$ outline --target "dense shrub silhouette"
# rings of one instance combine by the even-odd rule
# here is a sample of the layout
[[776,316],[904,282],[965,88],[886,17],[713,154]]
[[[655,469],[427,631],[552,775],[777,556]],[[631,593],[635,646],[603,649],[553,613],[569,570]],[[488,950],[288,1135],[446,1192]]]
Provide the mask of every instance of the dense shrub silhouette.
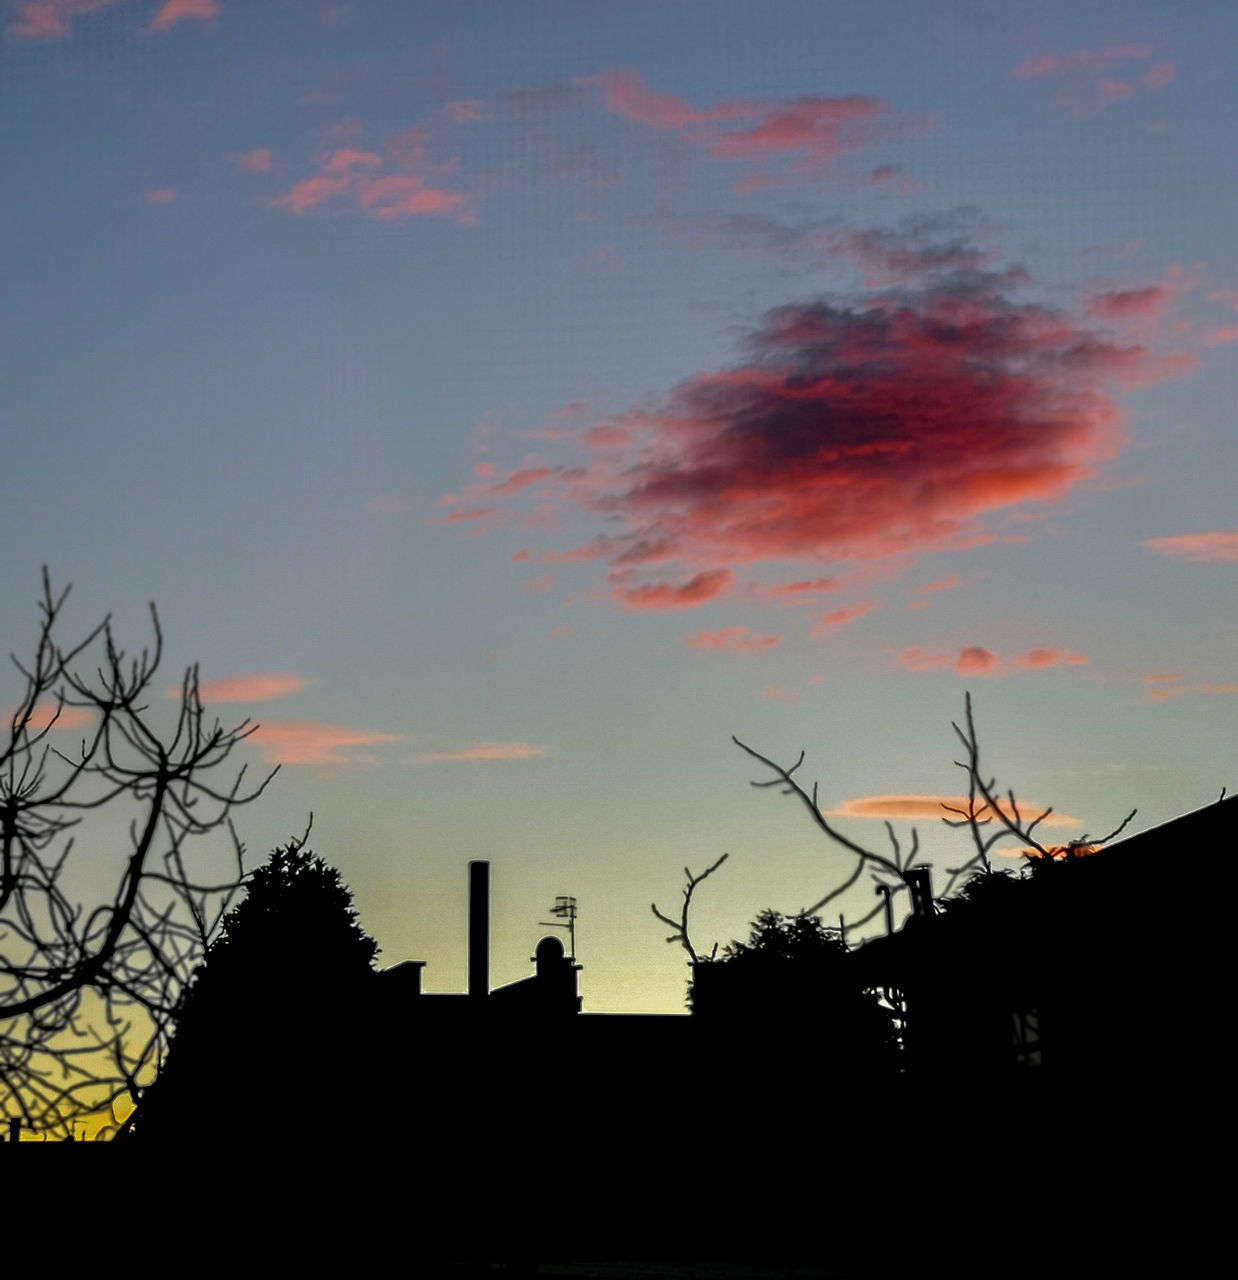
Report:
[[247,896],[230,914],[182,1001],[167,1064],[144,1102],[135,1127],[140,1138],[177,1141],[202,1132],[203,1124],[222,1120],[251,1140],[283,1140],[320,1134],[329,1120],[328,1103],[337,1107],[356,1090],[368,1035],[377,944],[359,927],[350,892],[335,869],[295,842],[274,851],[266,864],[247,877]]

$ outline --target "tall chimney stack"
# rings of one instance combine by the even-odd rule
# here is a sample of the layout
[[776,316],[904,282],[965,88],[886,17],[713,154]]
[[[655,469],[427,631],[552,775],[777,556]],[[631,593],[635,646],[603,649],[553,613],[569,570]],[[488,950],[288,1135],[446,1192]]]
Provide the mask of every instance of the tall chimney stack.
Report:
[[489,863],[485,861],[469,861],[468,983],[468,995],[475,1000],[485,1000],[489,993]]

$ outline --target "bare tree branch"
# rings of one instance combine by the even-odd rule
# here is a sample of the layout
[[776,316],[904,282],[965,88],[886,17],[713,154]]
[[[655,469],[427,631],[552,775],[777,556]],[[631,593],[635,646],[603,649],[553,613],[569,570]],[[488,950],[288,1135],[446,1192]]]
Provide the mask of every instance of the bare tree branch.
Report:
[[[691,942],[689,934],[689,914],[693,895],[697,886],[722,865],[729,855],[725,852],[715,862],[699,875],[695,875],[685,866],[684,871],[686,885],[682,892],[683,901],[679,921],[674,920],[660,911],[655,904],[651,904],[651,911],[657,919],[676,931],[665,940],[670,943],[679,942],[688,953],[692,962],[697,963],[699,957]],[[715,942],[713,952],[718,950]]]

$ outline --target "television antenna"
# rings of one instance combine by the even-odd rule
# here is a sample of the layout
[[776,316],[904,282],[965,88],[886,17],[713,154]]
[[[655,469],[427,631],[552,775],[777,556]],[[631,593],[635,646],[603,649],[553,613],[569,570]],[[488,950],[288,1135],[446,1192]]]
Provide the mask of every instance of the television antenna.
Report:
[[557,896],[554,905],[551,909],[551,914],[561,918],[559,920],[538,922],[542,925],[567,929],[569,933],[570,949],[570,959],[575,962],[575,923],[577,916],[577,899],[573,896]]

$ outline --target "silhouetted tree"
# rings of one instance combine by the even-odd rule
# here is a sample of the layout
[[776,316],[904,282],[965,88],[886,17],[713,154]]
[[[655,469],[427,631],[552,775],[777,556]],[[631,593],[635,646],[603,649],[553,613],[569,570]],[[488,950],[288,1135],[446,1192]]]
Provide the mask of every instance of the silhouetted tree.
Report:
[[330,1103],[349,1106],[369,1047],[369,1007],[377,943],[360,928],[350,893],[337,870],[295,841],[273,852],[266,864],[245,877],[246,896],[229,914],[177,1010],[176,1027],[165,1068],[134,1117],[138,1139],[186,1142],[208,1121],[252,1139],[282,1140],[316,1136]]
[[[54,593],[45,569],[39,628],[30,660],[12,659],[24,682],[0,735],[0,1112],[26,1129],[70,1133],[75,1117],[106,1107],[127,1094],[136,1101],[156,1071],[181,991],[208,944],[239,879],[243,849],[231,824],[231,810],[259,796],[271,777],[246,788],[244,767],[233,771],[229,756],[256,726],[225,727],[206,716],[199,695],[197,667],[185,671],[175,714],[153,713],[149,704],[166,704],[155,682],[163,649],[159,618],[151,605],[154,645],[131,658],[118,646],[108,617],[73,644],[62,645],[57,631],[68,590]],[[220,850],[211,833],[223,835],[227,861],[189,863],[189,850]],[[76,747],[61,751],[55,744],[68,729],[79,730]]]
[[691,996],[694,1016],[774,1031],[780,1040],[790,1033],[802,1049],[814,1043],[818,1069],[894,1072],[897,1068],[898,1040],[892,1015],[875,993],[864,989],[838,929],[829,929],[812,914],[787,916],[768,908],[757,915],[747,942],[732,941],[717,958],[695,962]]

